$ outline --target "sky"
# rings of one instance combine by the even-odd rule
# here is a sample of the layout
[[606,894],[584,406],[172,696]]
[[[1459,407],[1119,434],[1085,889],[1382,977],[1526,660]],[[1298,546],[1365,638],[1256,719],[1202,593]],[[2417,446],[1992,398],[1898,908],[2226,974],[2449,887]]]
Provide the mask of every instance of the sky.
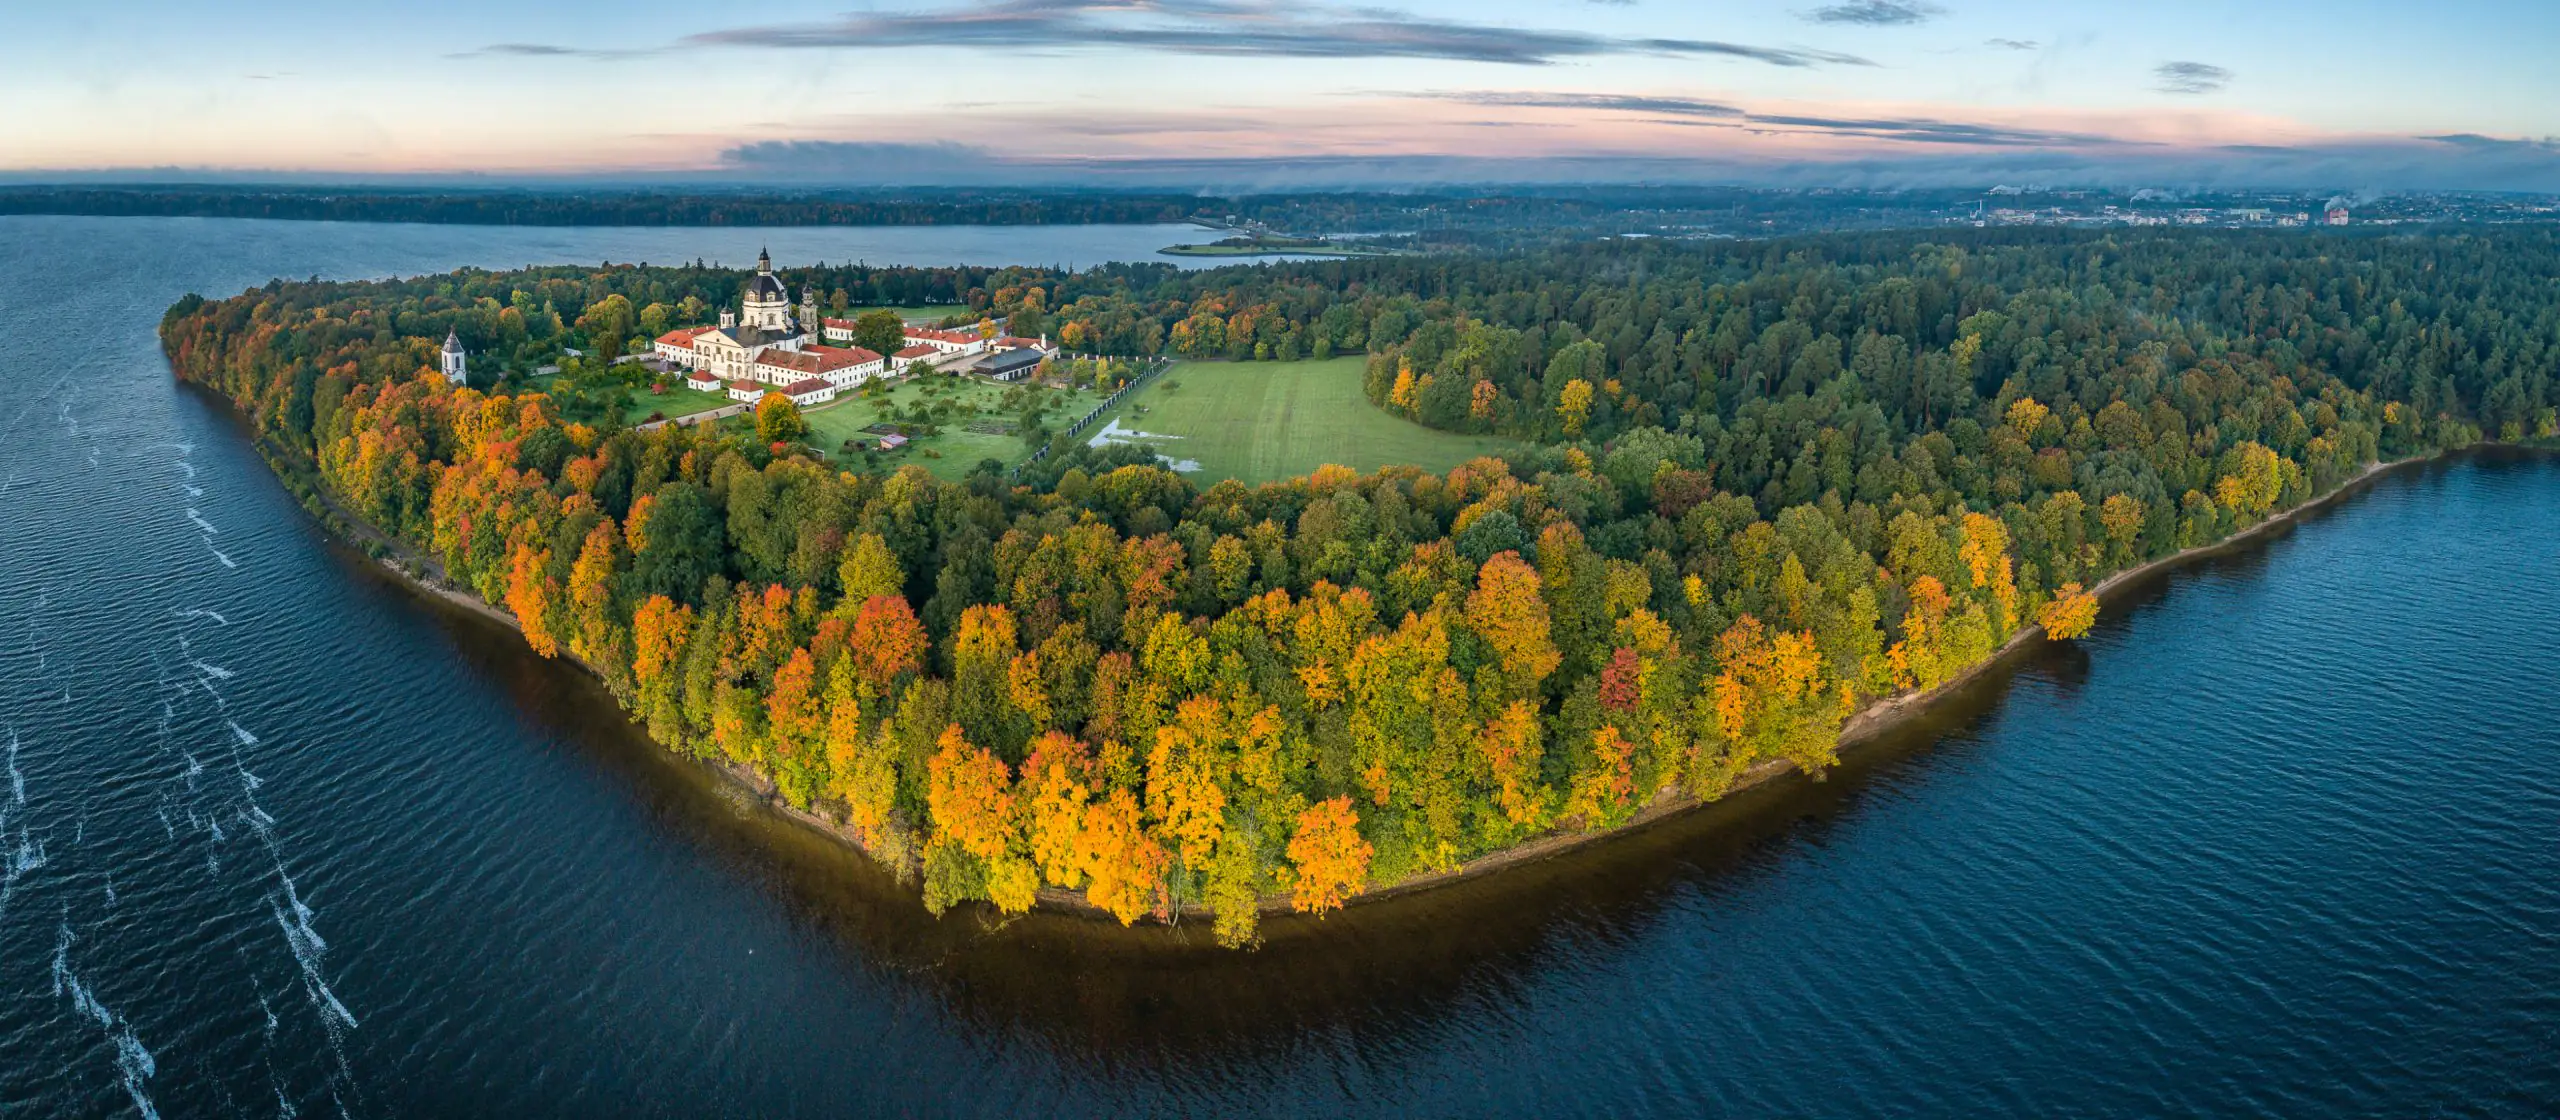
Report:
[[103,0],[83,5],[0,5],[0,39],[17,45],[0,83],[0,173],[19,180],[101,173],[156,179],[273,174],[345,179],[579,177],[853,184],[1086,183],[1223,188],[1352,186],[1471,181],[1702,181],[1844,186],[2127,185],[2560,190],[2559,2],[2515,0],[2224,0],[1729,0],[781,0],[723,5],[636,0],[612,3]]

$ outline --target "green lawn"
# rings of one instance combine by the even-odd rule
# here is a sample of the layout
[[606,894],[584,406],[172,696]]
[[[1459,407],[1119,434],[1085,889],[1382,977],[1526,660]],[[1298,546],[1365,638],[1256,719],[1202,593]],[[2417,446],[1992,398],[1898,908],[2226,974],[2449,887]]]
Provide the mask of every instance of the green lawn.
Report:
[[930,305],[918,307],[891,306],[854,308],[843,312],[826,312],[826,317],[851,319],[871,310],[890,310],[909,323],[934,324],[950,317],[970,314],[970,309],[963,305]]
[[1225,478],[1257,483],[1305,475],[1323,464],[1337,464],[1363,471],[1409,463],[1439,473],[1477,456],[1497,453],[1508,444],[1499,438],[1441,432],[1389,415],[1370,404],[1361,389],[1365,358],[1347,357],[1322,361],[1276,362],[1179,362],[1101,421],[1088,438],[1116,422],[1119,429],[1170,438],[1147,439],[1164,455],[1199,465],[1190,477],[1203,486]]
[[[863,469],[866,461],[861,454],[845,455],[839,450],[846,439],[877,440],[861,430],[871,424],[907,414],[917,402],[955,402],[958,407],[935,421],[941,433],[917,438],[903,451],[878,457],[879,469],[890,470],[911,462],[924,466],[938,476],[957,480],[983,459],[993,458],[1008,464],[1020,461],[1030,450],[1019,436],[986,434],[965,430],[972,419],[1016,423],[1021,409],[1003,404],[1010,387],[957,377],[931,374],[899,381],[878,399],[857,391],[840,395],[836,401],[804,412],[813,432],[807,442],[846,469]],[[1046,422],[1053,431],[1090,410],[1102,397],[1089,391],[1043,390],[1053,402]],[[936,391],[924,392],[929,382]]]
[[723,393],[699,392],[681,387],[681,375],[670,375],[677,387],[662,395],[652,394],[645,386],[629,391],[624,417],[625,424],[637,424],[649,419],[653,413],[661,413],[672,419],[727,406],[734,403]]

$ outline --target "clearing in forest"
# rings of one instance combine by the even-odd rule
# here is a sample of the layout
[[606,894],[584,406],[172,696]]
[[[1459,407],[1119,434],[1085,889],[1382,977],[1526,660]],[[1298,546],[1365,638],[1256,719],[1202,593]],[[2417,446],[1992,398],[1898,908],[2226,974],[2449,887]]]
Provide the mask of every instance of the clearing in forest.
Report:
[[1436,431],[1376,409],[1361,392],[1365,358],[1346,357],[1319,361],[1275,362],[1181,361],[1107,415],[1088,440],[1151,443],[1201,487],[1229,477],[1251,484],[1304,475],[1329,462],[1367,472],[1383,466],[1410,464],[1441,473],[1476,456],[1499,453],[1507,444],[1501,438]]

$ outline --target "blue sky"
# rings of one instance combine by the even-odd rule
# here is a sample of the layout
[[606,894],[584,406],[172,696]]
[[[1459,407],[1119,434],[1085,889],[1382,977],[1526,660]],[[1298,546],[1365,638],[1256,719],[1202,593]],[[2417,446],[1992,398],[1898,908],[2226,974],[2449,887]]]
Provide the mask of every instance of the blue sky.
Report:
[[1722,178],[1849,182],[2168,178],[2560,189],[2560,72],[2546,58],[2560,38],[2560,4],[2457,0],[2421,5],[2363,0],[2080,4],[2015,0],[1809,0],[1803,3],[1550,0],[891,0],[881,3],[439,3],[227,5],[131,0],[100,5],[0,9],[0,35],[21,48],[0,76],[0,119],[0,169],[21,171],[170,167],[379,175],[661,173],[899,181],[1105,176],[1319,177]]

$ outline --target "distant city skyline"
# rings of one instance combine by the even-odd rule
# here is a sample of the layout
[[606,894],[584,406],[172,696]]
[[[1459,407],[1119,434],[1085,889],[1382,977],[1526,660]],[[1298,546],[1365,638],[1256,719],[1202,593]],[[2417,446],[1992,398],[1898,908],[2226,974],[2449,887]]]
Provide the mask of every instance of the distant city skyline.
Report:
[[521,6],[484,0],[352,7],[283,0],[247,13],[144,0],[123,5],[0,12],[0,32],[21,49],[0,80],[0,98],[27,110],[0,119],[0,173],[15,179],[94,176],[549,177],[637,176],[886,185],[1040,183],[1302,187],[1450,181],[1712,181],[1937,186],[1983,181],[2560,190],[2560,79],[2541,57],[2560,36],[2560,6],[2487,0],[2410,5],[2368,0],[2062,5],[2003,0],[1674,3],[1669,0],[1392,0],[1324,4],[1259,0],[897,0],[856,9],[787,0],[717,9],[666,2]]

